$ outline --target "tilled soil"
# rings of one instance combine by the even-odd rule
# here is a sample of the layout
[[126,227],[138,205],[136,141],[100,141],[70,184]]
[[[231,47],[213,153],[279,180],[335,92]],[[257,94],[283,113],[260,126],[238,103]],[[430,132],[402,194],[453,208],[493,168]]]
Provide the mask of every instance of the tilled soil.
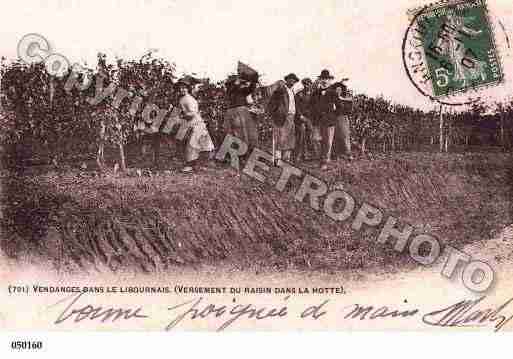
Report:
[[[56,269],[72,272],[90,272],[134,270],[144,272],[164,271],[181,266],[218,265],[228,263],[242,269],[249,268],[310,269],[330,272],[345,269],[379,268],[385,271],[394,271],[414,265],[406,255],[395,252],[390,245],[380,245],[376,241],[378,230],[369,228],[356,232],[350,228],[351,219],[339,224],[324,214],[294,200],[293,195],[299,186],[301,179],[294,179],[283,194],[272,187],[279,174],[278,169],[273,169],[267,183],[261,183],[230,168],[209,164],[190,176],[173,171],[133,171],[126,175],[72,169],[17,175],[10,174],[2,179],[2,235],[1,248],[7,256],[15,259],[48,262]],[[325,172],[320,172],[314,162],[299,165],[305,171],[326,181],[331,188],[342,188],[355,197],[358,203],[366,201],[399,219],[399,223],[411,223],[417,233],[429,233],[456,247],[490,238],[495,230],[511,222],[511,171],[502,165],[511,161],[510,156],[494,154],[486,155],[395,154],[361,159],[350,163],[338,160]]]

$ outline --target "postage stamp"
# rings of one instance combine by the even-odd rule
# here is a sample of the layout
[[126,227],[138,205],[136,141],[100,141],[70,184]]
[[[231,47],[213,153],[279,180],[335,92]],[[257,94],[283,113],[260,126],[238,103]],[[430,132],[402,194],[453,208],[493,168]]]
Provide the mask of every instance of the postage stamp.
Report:
[[496,47],[493,28],[491,24],[485,0],[460,0],[456,1],[446,1],[409,11],[410,16],[415,18],[416,25],[415,32],[415,38],[423,51],[426,69],[434,98],[441,98],[475,89],[496,85],[502,82],[503,76],[499,54]]

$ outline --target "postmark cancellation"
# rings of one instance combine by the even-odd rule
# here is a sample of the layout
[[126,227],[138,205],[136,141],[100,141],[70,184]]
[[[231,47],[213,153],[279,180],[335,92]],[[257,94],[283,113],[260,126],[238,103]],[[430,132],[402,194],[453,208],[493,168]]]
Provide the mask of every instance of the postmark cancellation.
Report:
[[493,27],[485,0],[457,0],[455,1],[444,1],[409,10],[408,16],[411,23],[405,36],[405,45],[403,49],[403,56],[413,80],[421,91],[436,99],[447,99],[451,96],[500,84],[504,78],[499,55],[495,42]]

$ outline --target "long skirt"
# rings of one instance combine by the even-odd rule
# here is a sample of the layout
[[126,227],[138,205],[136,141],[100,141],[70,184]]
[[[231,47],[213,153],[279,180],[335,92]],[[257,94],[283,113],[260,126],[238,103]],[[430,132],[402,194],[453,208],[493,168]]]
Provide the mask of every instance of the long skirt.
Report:
[[209,152],[214,150],[214,145],[205,123],[200,116],[196,116],[195,118],[189,121],[178,117],[170,118],[162,132],[167,133],[176,132],[175,137],[178,141],[183,141],[188,133],[190,133],[185,149],[185,160],[188,162],[198,159],[201,152]]
[[258,147],[258,129],[254,117],[249,110],[247,106],[239,106],[237,107],[228,109],[225,114],[224,123],[225,129],[232,135],[240,139],[250,147]]
[[288,114],[285,123],[281,126],[273,125],[273,142],[276,150],[283,151],[289,150],[293,150],[295,147],[296,138],[295,137],[295,126],[294,115]]

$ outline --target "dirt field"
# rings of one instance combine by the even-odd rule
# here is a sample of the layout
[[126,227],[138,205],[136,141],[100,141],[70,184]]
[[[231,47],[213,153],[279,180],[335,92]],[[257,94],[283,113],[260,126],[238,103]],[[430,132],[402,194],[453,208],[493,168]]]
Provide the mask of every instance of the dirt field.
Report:
[[[376,244],[377,230],[371,228],[356,233],[350,227],[351,219],[341,224],[293,199],[300,180],[293,181],[285,193],[280,193],[267,184],[262,184],[228,167],[212,163],[207,164],[192,176],[178,173],[179,163],[170,162],[167,170],[137,172],[137,166],[127,175],[103,173],[70,167],[58,171],[35,167],[22,174],[4,174],[2,189],[2,249],[5,255],[15,261],[49,266],[58,271],[83,273],[133,271],[151,273],[188,268],[227,266],[238,271],[313,270],[329,274],[345,270],[357,273],[390,273],[414,268],[415,264],[407,257],[397,253],[388,245]],[[352,162],[338,161],[326,172],[319,171],[316,163],[308,162],[300,165],[304,170],[353,195],[359,203],[367,201],[414,227],[416,232],[430,233],[457,248],[494,238],[500,229],[513,222],[511,201],[513,172],[506,165],[512,163],[509,154],[476,154],[395,153],[362,158]],[[511,253],[504,253],[504,259],[511,258]],[[279,171],[274,169],[273,176],[277,178]]]

